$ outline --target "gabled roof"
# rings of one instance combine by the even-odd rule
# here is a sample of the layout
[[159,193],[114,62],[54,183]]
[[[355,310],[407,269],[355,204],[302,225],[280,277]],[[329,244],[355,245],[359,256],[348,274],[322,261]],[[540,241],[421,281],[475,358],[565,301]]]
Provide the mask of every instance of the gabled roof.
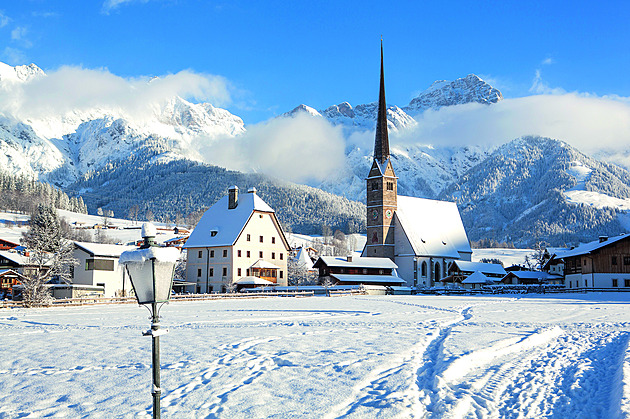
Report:
[[452,267],[457,266],[460,271],[467,272],[473,272],[477,271],[485,274],[489,274],[506,275],[506,270],[499,264],[486,263],[478,262],[472,262],[457,260],[453,262]]
[[318,268],[323,264],[329,267],[358,268],[366,268],[389,269],[397,269],[398,267],[390,258],[366,257],[361,257],[353,256],[352,262],[348,262],[346,257],[325,256],[321,256],[315,263],[313,266]]
[[462,281],[462,284],[482,284],[493,283],[494,281],[486,276],[481,272],[479,271],[475,271],[475,272],[466,278]]
[[305,247],[301,247],[297,254],[295,258],[295,260],[301,268],[302,267],[308,270],[312,269],[313,265],[313,263],[309,255],[308,256],[308,251]]
[[0,251],[0,256],[21,266],[25,265],[29,265],[29,258],[24,256],[21,254],[15,252],[7,251]]
[[[183,248],[209,247],[218,246],[230,246],[234,244],[254,211],[270,213],[274,213],[274,210],[268,205],[255,193],[239,194],[237,207],[233,209],[228,209],[228,203],[229,197],[226,195],[205,212],[201,219],[189,237]],[[212,237],[213,231],[217,233]]]
[[79,249],[87,253],[92,257],[96,256],[118,258],[124,252],[130,250],[134,250],[138,248],[135,246],[119,245],[96,243],[78,242],[74,242],[75,246]]
[[573,249],[562,252],[558,252],[556,255],[556,259],[563,259],[569,257],[578,256],[592,253],[602,248],[615,243],[624,239],[630,238],[630,235],[623,234],[618,236],[612,237],[604,241],[596,240],[579,246]]
[[271,281],[261,278],[253,276],[246,276],[239,279],[235,281],[234,280],[234,284],[243,285],[260,285],[273,286],[277,285],[277,284]]
[[540,271],[511,271],[506,275],[504,279],[509,278],[515,277],[519,279],[528,279],[533,280],[546,281],[556,279],[562,279],[562,277],[558,275],[549,274],[548,272]]
[[461,253],[473,253],[456,204],[452,202],[434,200],[403,196],[398,196],[396,215],[398,223],[405,233],[416,255],[421,256],[449,257],[459,259]]
[[398,276],[390,275],[371,275],[349,274],[331,274],[330,276],[337,279],[341,282],[362,283],[373,284],[402,284],[406,282]]

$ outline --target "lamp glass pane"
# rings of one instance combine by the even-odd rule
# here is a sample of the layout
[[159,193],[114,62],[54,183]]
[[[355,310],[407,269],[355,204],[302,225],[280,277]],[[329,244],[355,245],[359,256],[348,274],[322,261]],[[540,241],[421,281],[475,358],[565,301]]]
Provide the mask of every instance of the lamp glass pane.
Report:
[[139,304],[145,304],[154,302],[153,284],[153,266],[152,261],[148,260],[143,262],[131,262],[126,264],[135,293]]
[[156,282],[155,287],[155,298],[156,302],[164,302],[169,300],[171,295],[173,272],[174,274],[175,263],[171,262],[159,261],[155,260],[154,265]]

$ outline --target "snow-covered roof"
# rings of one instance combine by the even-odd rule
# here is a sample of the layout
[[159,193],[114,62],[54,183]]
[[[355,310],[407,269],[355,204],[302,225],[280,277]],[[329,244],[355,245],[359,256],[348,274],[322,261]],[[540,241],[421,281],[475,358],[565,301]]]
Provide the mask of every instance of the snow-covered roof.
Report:
[[543,281],[555,279],[562,279],[562,277],[558,275],[549,274],[548,272],[538,271],[510,271],[507,275],[511,277],[515,277],[521,279],[533,279]]
[[470,275],[462,281],[462,284],[481,284],[494,283],[494,281],[486,276],[481,272],[479,271],[475,271],[474,273]]
[[78,242],[74,242],[75,246],[89,254],[91,256],[97,256],[112,257],[116,258],[120,256],[125,251],[137,249],[138,248],[135,246],[120,245],[108,244],[96,243]]
[[259,285],[272,286],[277,285],[271,281],[261,278],[253,276],[247,276],[245,277],[239,278],[238,280],[234,281],[234,284],[243,285]]
[[280,267],[276,265],[266,261],[260,259],[250,266],[251,268],[270,269],[281,269]]
[[596,240],[579,246],[571,250],[556,253],[556,258],[563,258],[582,255],[591,253],[599,249],[624,239],[630,237],[630,235],[623,234],[615,237],[608,238],[604,241]]
[[471,262],[458,260],[453,262],[461,271],[466,272],[473,272],[478,271],[485,274],[490,274],[505,275],[506,273],[505,269],[499,264],[486,263],[478,262]]
[[401,284],[405,282],[404,280],[397,276],[391,275],[371,275],[349,274],[331,274],[330,276],[337,279],[341,282],[364,283],[378,283],[397,284]]
[[28,265],[29,263],[29,258],[24,256],[21,254],[15,252],[7,251],[0,251],[0,256],[13,262],[19,265]]
[[403,196],[398,196],[396,215],[400,226],[408,238],[416,255],[441,257],[460,258],[460,253],[473,253],[456,203],[450,202]]
[[[255,193],[247,193],[243,194],[239,194],[237,207],[233,209],[228,209],[228,203],[229,199],[228,195],[224,196],[210,208],[206,211],[183,247],[186,248],[221,246],[230,246],[234,244],[254,211],[268,212],[273,214],[274,210],[268,205]],[[216,232],[214,236],[211,233]]]
[[346,257],[325,256],[321,256],[316,263],[319,267],[320,261],[330,267],[359,268],[372,268],[393,269],[397,269],[398,267],[390,258],[366,257],[353,257],[351,262],[348,261]]
[[308,270],[312,268],[313,267],[313,263],[309,255],[308,256],[308,251],[303,247],[301,247],[297,254],[295,258],[295,261],[302,267]]

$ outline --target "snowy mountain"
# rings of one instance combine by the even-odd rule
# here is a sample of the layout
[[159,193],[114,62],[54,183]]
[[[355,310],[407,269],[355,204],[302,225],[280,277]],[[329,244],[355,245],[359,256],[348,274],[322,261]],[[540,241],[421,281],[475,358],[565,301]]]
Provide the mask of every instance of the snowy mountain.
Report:
[[468,75],[468,76],[451,81],[442,80],[436,81],[427,89],[421,93],[409,103],[410,104],[402,109],[409,114],[416,115],[428,109],[438,109],[442,107],[469,103],[473,102],[485,104],[490,104],[495,103],[503,99],[501,92],[487,83],[479,77],[473,74]]
[[[158,153],[153,159],[169,161],[182,158],[196,160],[200,159],[193,145],[194,139],[203,138],[206,142],[222,137],[233,137],[246,131],[242,119],[223,109],[217,108],[207,103],[194,104],[176,96],[165,102],[150,104],[151,113],[140,118],[126,113],[120,109],[91,108],[71,111],[60,114],[52,112],[48,115],[23,121],[11,114],[0,114],[0,162],[8,173],[30,175],[61,186],[70,184],[88,172],[100,169],[111,162],[127,158],[140,150],[150,149]],[[45,73],[35,65],[13,67],[0,63],[0,88],[9,83],[27,83],[35,77],[46,77]]]
[[440,199],[455,200],[460,207],[470,239],[491,238],[501,241],[512,241],[518,244],[532,244],[539,240],[554,244],[574,243],[590,240],[599,235],[611,235],[626,232],[628,214],[624,212],[630,209],[630,172],[611,164],[603,163],[585,155],[564,142],[542,137],[523,137],[510,142],[496,149],[480,164],[473,167],[440,194]]

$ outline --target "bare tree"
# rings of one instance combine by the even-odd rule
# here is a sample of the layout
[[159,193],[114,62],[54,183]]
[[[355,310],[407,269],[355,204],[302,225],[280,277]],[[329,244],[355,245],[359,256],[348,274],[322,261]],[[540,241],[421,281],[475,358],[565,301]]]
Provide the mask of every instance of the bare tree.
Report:
[[32,216],[28,231],[24,233],[23,242],[29,250],[29,268],[24,270],[24,276],[22,280],[23,290],[23,300],[27,306],[40,306],[48,303],[51,298],[48,282],[54,279],[60,282],[70,283],[72,279],[72,267],[78,263],[73,256],[74,244],[62,236],[62,230],[60,221],[55,210],[49,205],[39,204],[36,211]]

